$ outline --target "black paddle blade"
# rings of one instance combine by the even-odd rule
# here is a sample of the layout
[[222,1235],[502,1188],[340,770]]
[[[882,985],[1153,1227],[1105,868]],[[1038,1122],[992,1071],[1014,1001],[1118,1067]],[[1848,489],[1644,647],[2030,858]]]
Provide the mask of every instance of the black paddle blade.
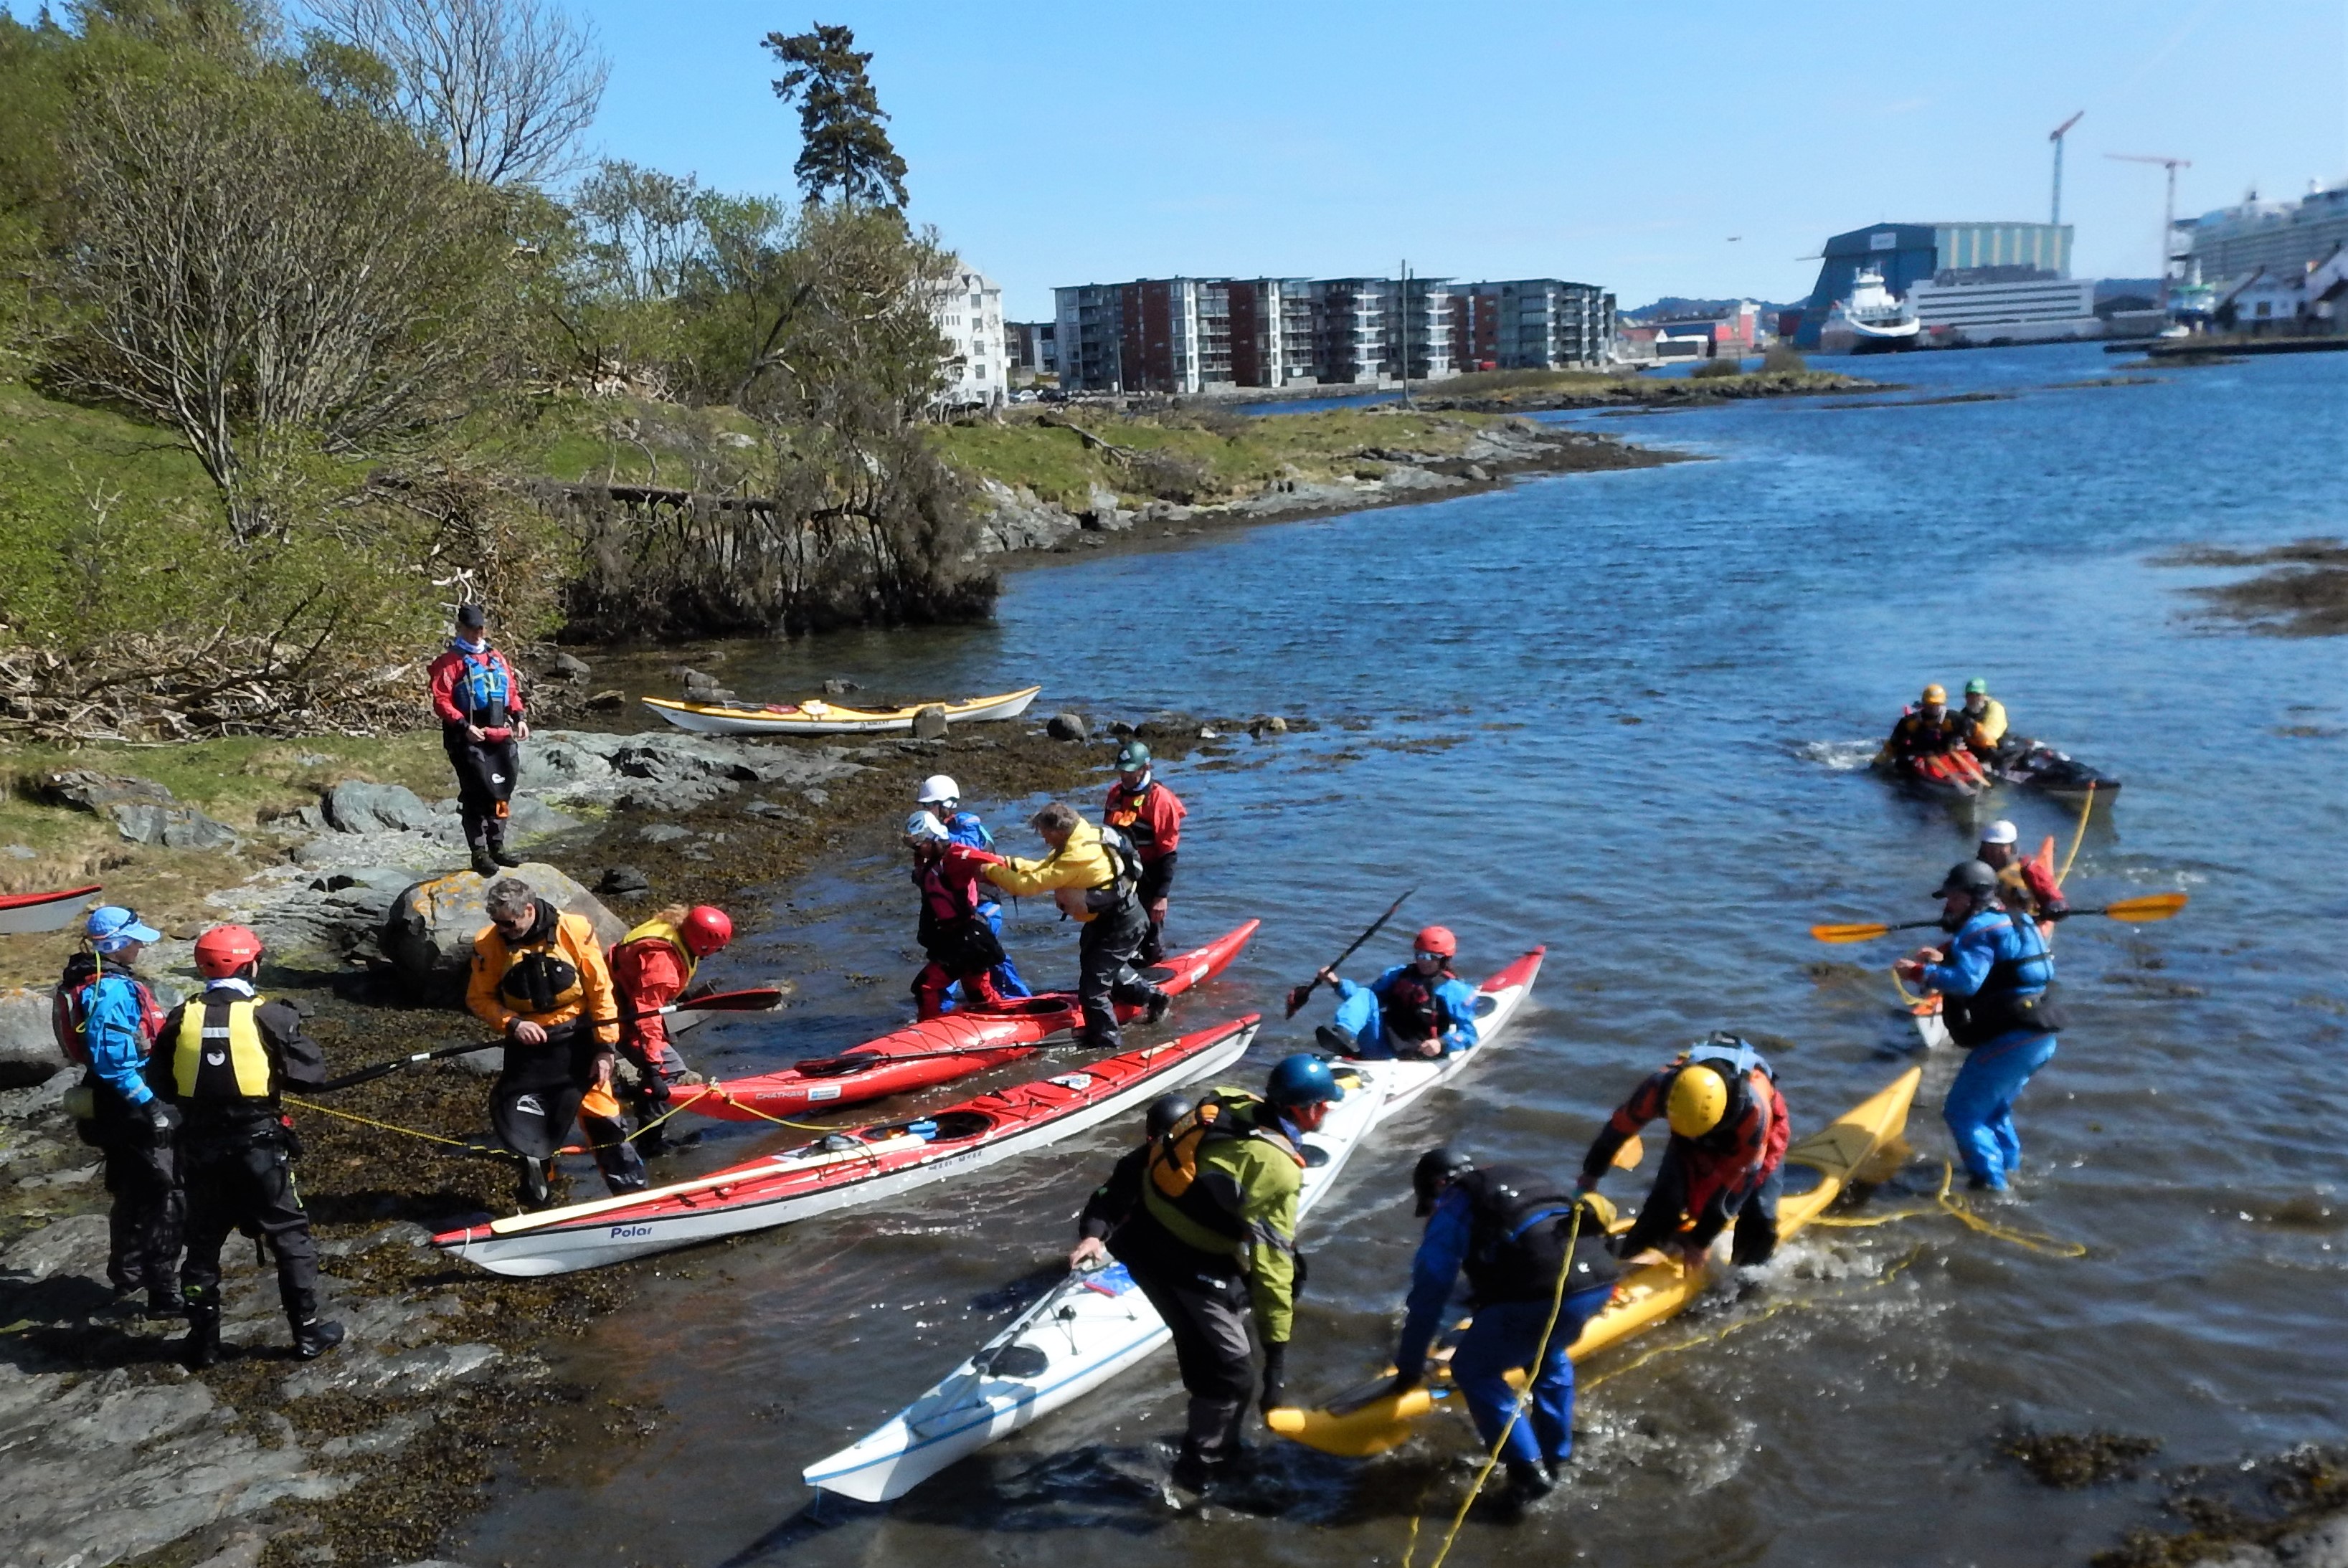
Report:
[[779,1005],[784,995],[779,989],[765,988],[712,994],[690,999],[680,999],[677,1005],[681,1010],[724,1010],[741,1011],[769,1010]]
[[793,1063],[793,1070],[803,1076],[822,1077],[842,1076],[873,1065],[883,1059],[880,1053],[866,1051],[847,1053],[837,1057],[803,1060]]
[[1285,1016],[1292,1019],[1306,1005],[1318,983],[1318,980],[1292,987],[1287,994]]

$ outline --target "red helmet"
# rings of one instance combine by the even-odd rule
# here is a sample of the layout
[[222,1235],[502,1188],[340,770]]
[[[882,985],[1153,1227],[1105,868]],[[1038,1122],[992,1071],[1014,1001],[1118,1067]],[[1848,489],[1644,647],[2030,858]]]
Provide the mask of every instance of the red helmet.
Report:
[[725,912],[712,906],[701,905],[690,909],[681,925],[681,933],[685,948],[697,958],[712,955],[727,946],[733,935],[732,922]]
[[1433,954],[1447,958],[1457,955],[1457,939],[1449,928],[1439,926],[1430,926],[1418,932],[1415,940],[1416,951]]
[[205,931],[196,941],[193,952],[194,963],[199,974],[209,979],[230,979],[258,959],[263,950],[263,942],[253,931],[240,925],[222,925]]

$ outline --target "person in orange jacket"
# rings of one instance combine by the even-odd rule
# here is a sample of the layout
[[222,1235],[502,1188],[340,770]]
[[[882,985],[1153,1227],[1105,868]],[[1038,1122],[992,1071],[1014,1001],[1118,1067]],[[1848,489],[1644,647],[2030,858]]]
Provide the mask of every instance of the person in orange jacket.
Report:
[[639,1154],[649,1158],[665,1149],[664,1127],[658,1122],[675,1085],[697,1085],[703,1079],[689,1071],[670,1039],[666,1019],[655,1010],[677,1000],[692,986],[698,963],[729,945],[734,930],[729,916],[714,906],[669,906],[630,930],[611,951],[609,963],[619,1006],[619,1050],[635,1070],[639,1082],[629,1098],[638,1128],[633,1139]]
[[491,1119],[499,1141],[523,1162],[519,1195],[526,1207],[543,1206],[550,1199],[554,1161],[576,1122],[583,1132],[612,1194],[643,1190],[648,1180],[612,1090],[619,1036],[618,1008],[611,972],[590,920],[562,912],[520,879],[508,877],[490,884],[484,901],[491,924],[477,934],[467,999],[469,1010],[506,1036],[505,1063],[490,1092]]

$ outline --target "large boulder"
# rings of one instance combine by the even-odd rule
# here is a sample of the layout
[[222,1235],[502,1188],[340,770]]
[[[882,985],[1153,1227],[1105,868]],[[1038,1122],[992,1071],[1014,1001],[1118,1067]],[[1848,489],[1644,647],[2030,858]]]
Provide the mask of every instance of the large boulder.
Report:
[[[380,949],[411,995],[420,1001],[446,1002],[461,999],[472,957],[474,936],[489,924],[483,902],[489,880],[469,870],[413,883],[394,898],[378,937]],[[625,935],[626,926],[586,889],[551,865],[527,863],[500,876],[520,878],[562,911],[584,916],[594,925],[599,941],[609,947]]]
[[51,993],[23,987],[0,990],[0,1090],[26,1088],[43,1082],[66,1066],[51,1028]]
[[176,801],[169,788],[152,781],[88,770],[77,769],[46,773],[37,779],[33,793],[45,803],[106,815],[117,804],[171,804]]
[[175,849],[204,851],[234,849],[241,841],[233,829],[189,806],[126,803],[116,803],[108,808],[121,836],[130,842]]
[[439,825],[439,814],[405,786],[346,780],[333,784],[323,803],[324,819],[335,831],[351,834],[429,830]]

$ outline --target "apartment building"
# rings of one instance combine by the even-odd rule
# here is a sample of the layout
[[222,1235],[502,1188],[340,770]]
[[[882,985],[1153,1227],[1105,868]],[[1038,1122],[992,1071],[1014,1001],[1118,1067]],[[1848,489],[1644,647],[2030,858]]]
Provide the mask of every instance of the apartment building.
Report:
[[1549,278],[1483,282],[1458,286],[1454,292],[1453,324],[1454,356],[1460,370],[1563,369],[1604,364],[1616,333],[1614,296],[1595,286]]
[[1056,321],[1034,323],[1007,323],[1004,329],[1007,358],[1012,369],[1030,376],[1056,374],[1058,367]]
[[948,407],[984,406],[1005,402],[1008,392],[1008,368],[999,286],[978,271],[961,269],[939,278],[932,286],[931,309],[946,345],[942,362],[947,380],[936,401]]

